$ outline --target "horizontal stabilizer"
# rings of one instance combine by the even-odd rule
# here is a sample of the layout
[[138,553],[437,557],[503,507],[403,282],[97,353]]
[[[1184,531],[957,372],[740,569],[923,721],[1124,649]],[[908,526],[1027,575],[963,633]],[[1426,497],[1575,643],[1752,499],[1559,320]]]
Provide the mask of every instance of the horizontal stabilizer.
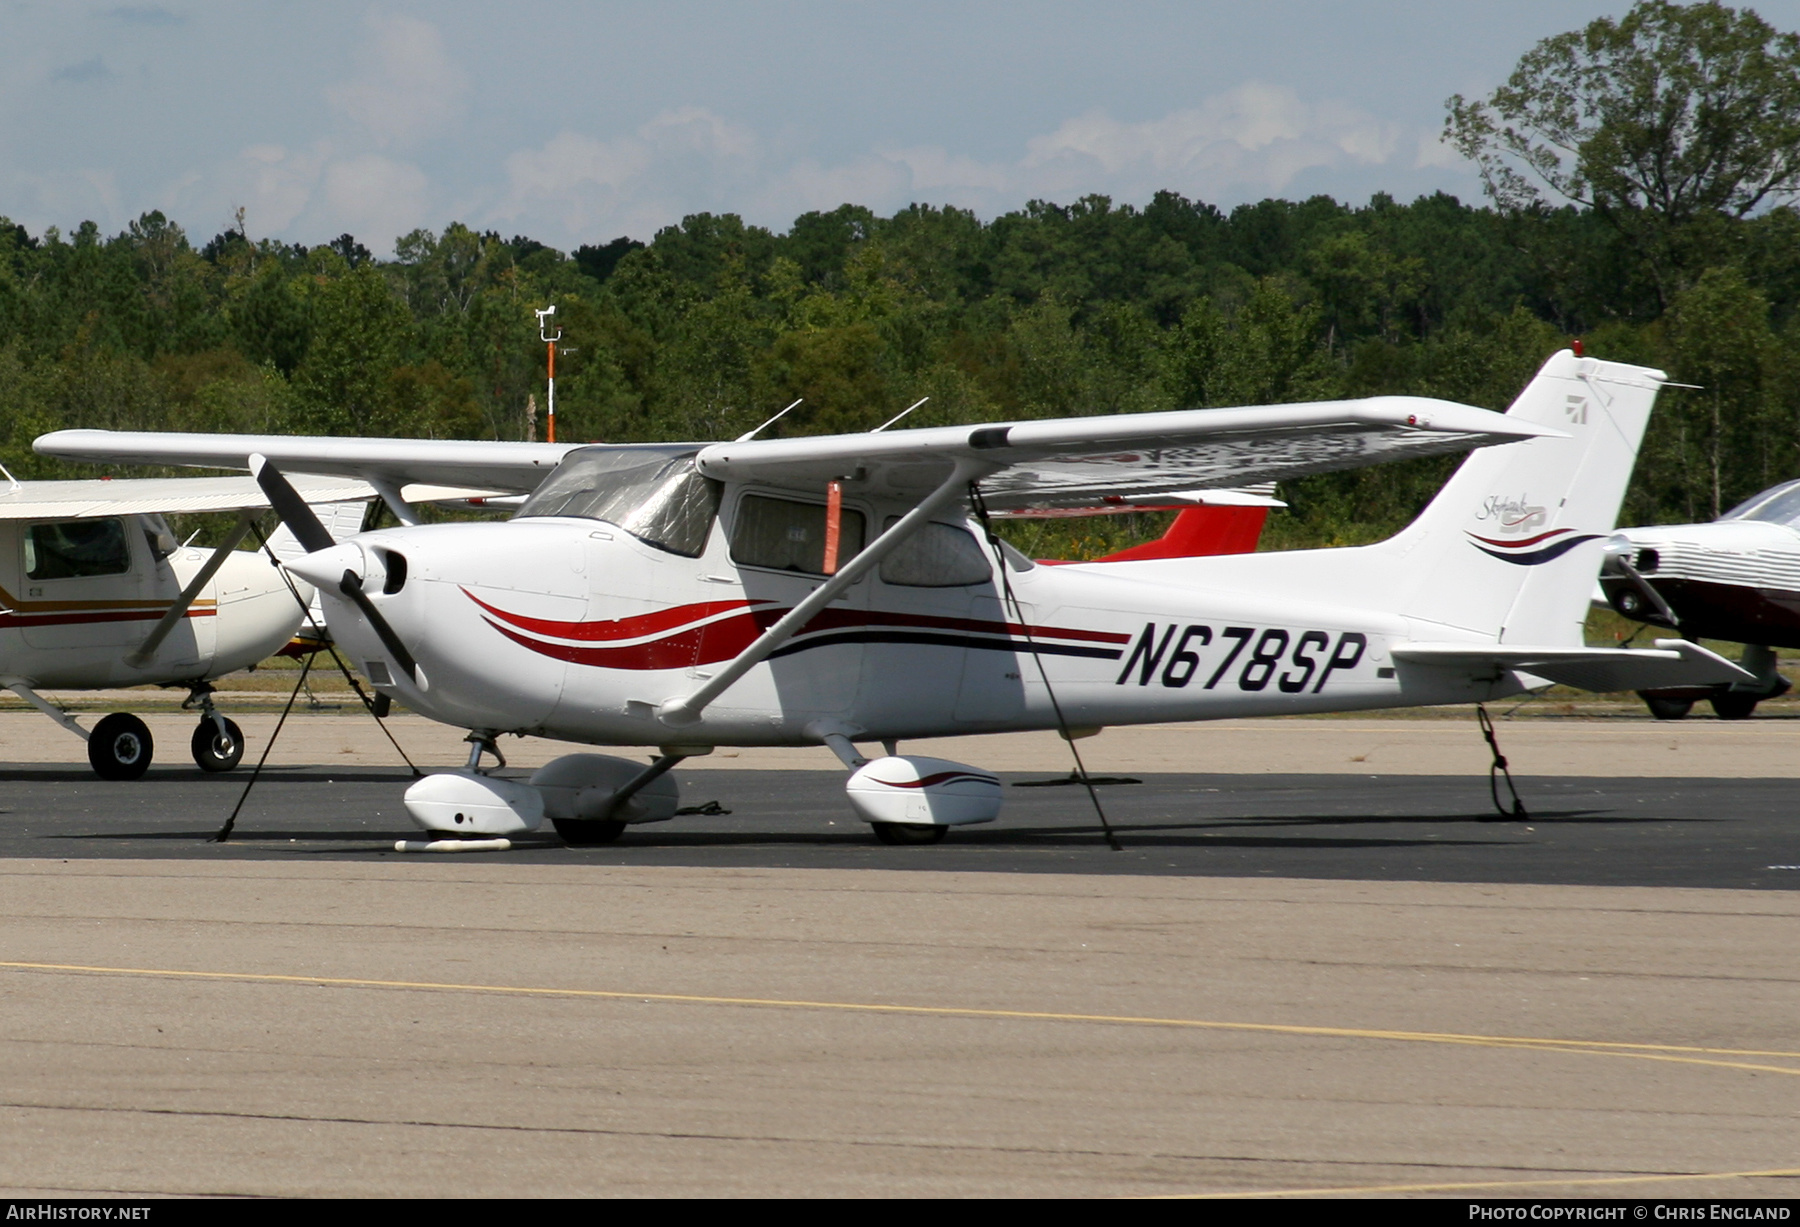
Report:
[[1451,643],[1414,643],[1393,648],[1392,655],[1397,662],[1451,670],[1476,678],[1494,676],[1505,671],[1528,673],[1551,682],[1602,693],[1687,686],[1703,686],[1753,681],[1755,677],[1735,664],[1694,642],[1680,639],[1658,639],[1653,649],[1538,647],[1526,645]]

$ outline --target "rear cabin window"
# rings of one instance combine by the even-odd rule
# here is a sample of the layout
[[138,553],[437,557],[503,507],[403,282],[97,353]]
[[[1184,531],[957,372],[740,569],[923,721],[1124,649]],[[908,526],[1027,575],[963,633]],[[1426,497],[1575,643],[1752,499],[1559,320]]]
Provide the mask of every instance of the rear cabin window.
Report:
[[[731,539],[731,555],[734,562],[743,565],[810,574],[823,574],[826,506],[748,494],[740,500]],[[839,567],[862,550],[865,542],[865,518],[860,512],[846,508],[841,511],[838,562]]]
[[119,519],[85,519],[67,522],[30,525],[24,541],[25,569],[30,580],[47,580],[123,574],[132,569],[129,542],[123,521]]
[[[879,575],[883,582],[891,585],[925,587],[953,587],[987,583],[992,579],[992,571],[987,557],[968,529],[936,522],[928,522],[894,549],[880,564]],[[899,520],[895,516],[885,525],[890,530]]]

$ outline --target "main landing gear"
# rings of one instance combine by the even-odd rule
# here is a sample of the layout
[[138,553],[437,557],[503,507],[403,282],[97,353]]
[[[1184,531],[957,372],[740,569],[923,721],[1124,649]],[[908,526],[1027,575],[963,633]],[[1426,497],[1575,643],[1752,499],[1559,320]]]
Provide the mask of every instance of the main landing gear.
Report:
[[1767,647],[1752,645],[1746,647],[1739,662],[1744,669],[1755,675],[1756,681],[1710,687],[1687,687],[1637,692],[1655,719],[1662,720],[1680,720],[1687,716],[1697,701],[1706,699],[1720,720],[1742,720],[1750,717],[1761,701],[1779,696],[1790,689],[1790,683],[1778,671],[1776,654]]
[[871,822],[870,826],[877,839],[884,844],[892,846],[916,846],[936,844],[943,841],[950,828],[946,825],[928,825],[913,823]]
[[229,772],[238,766],[243,756],[245,743],[241,730],[234,722],[218,713],[212,701],[213,687],[202,681],[193,687],[189,697],[183,704],[184,710],[201,709],[201,718],[190,739],[190,750],[195,763],[204,771],[211,773]]
[[868,823],[877,840],[888,846],[928,846],[943,842],[951,827],[989,822],[997,818],[1003,797],[999,778],[981,769],[942,759],[899,755],[894,741],[883,741],[884,756],[873,760],[864,758],[844,732],[825,729],[820,738],[852,772],[846,784],[847,799],[858,816]]
[[140,718],[129,713],[112,713],[102,718],[87,736],[88,757],[93,770],[104,780],[132,780],[144,776],[152,760],[154,745],[149,729]]
[[[0,678],[0,686],[12,691],[61,726],[85,740],[89,762],[98,777],[109,780],[135,780],[145,775],[154,758],[154,738],[144,721],[132,713],[118,712],[103,716],[91,730],[83,728],[69,714],[37,693],[31,684],[20,678]],[[193,684],[189,698],[182,704],[185,710],[200,709],[202,716],[189,741],[195,764],[206,772],[227,772],[238,766],[244,753],[244,737],[237,724],[218,713],[211,700],[213,688],[205,681]]]

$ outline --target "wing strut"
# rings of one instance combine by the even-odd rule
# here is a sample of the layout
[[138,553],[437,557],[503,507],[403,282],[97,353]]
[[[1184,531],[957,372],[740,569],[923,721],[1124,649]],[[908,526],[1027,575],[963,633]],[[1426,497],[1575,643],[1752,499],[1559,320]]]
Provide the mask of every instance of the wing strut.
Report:
[[124,663],[134,669],[147,664],[167,636],[185,616],[194,601],[247,534],[255,518],[253,509],[240,510],[232,528],[194,578],[151,630],[139,647],[124,657]]
[[401,524],[407,526],[418,526],[421,521],[416,509],[401,496],[401,487],[391,480],[371,474],[363,476],[376,491]]
[[968,485],[1004,466],[985,461],[962,458],[946,481],[786,614],[715,675],[691,693],[665,701],[657,714],[664,723],[678,726],[696,723],[707,705],[799,631],[821,610],[935,515],[963,496]]

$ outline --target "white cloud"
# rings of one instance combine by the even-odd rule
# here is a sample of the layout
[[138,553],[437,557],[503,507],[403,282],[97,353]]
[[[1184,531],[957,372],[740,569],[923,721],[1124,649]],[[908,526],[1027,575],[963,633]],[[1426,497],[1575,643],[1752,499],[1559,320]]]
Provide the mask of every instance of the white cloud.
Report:
[[245,209],[246,226],[253,239],[286,233],[308,211],[331,155],[330,143],[321,141],[306,149],[293,150],[276,143],[248,146],[235,157],[203,169],[184,172],[158,192],[159,208],[193,229],[195,242],[203,241],[211,233],[231,225],[236,208]]
[[328,141],[321,141],[300,150],[276,144],[253,145],[205,172],[188,172],[164,188],[160,208],[195,228],[195,241],[230,225],[236,208],[244,208],[246,229],[252,239],[279,236],[316,244],[347,231],[380,255],[390,254],[393,239],[419,226],[431,224],[433,204],[431,183],[425,173],[412,163],[369,152],[345,157]]
[[703,108],[691,106],[663,112],[640,128],[638,136],[651,148],[668,154],[689,153],[726,161],[751,161],[759,156],[760,143],[753,130],[744,125],[730,122]]
[[1066,201],[1092,192],[1138,202],[1165,187],[1208,201],[1231,202],[1282,193],[1309,171],[1390,165],[1404,142],[1401,129],[1341,103],[1306,101],[1290,88],[1251,83],[1155,119],[1133,123],[1090,111],[1028,140],[1019,158],[984,161],[934,146],[877,150],[833,164],[781,156],[752,129],[695,106],[663,112],[630,134],[607,140],[569,131],[506,159],[507,190],[488,216],[577,245],[625,232],[644,239],[689,212],[735,211],[760,224],[784,227],[799,213],[854,202],[888,212],[920,199],[997,213],[1038,197]]
[[745,212],[745,200],[757,190],[766,156],[755,131],[700,107],[683,107],[658,114],[629,135],[606,141],[565,130],[539,148],[520,151],[505,159],[507,187],[502,199],[489,211],[488,219],[509,221],[551,219],[571,245],[626,233],[647,235],[689,213],[709,209]]
[[284,231],[305,211],[316,189],[329,154],[329,144],[321,142],[309,150],[291,151],[279,145],[257,145],[244,150],[238,165],[241,194],[233,202],[233,208],[242,207],[263,234]]
[[1468,164],[1461,154],[1448,142],[1441,139],[1441,133],[1427,132],[1419,135],[1417,154],[1414,164],[1416,168],[1466,169]]
[[1213,199],[1247,192],[1280,193],[1303,171],[1352,163],[1380,164],[1390,160],[1399,136],[1394,128],[1352,108],[1332,103],[1308,104],[1289,88],[1251,83],[1206,100],[1200,107],[1178,111],[1151,121],[1129,124],[1097,111],[1068,121],[1051,134],[1032,138],[1017,170],[1024,181],[1047,189],[1079,190],[1082,184],[1110,184],[1086,189],[1134,195],[1163,186]]
[[355,79],[326,88],[325,96],[333,107],[367,132],[382,146],[408,143],[443,131],[461,112],[469,84],[468,76],[450,55],[435,25],[415,18],[371,13],[364,19],[370,39],[359,51],[360,72]]
[[5,199],[18,202],[1,211],[10,215],[10,219],[31,229],[41,229],[54,224],[71,233],[78,219],[95,220],[104,230],[122,225],[126,215],[118,182],[112,172],[93,167],[39,174],[21,173],[13,175],[5,186]]
[[327,165],[323,177],[322,198],[315,209],[315,224],[323,221],[326,229],[354,234],[378,254],[391,251],[393,239],[419,226],[429,216],[428,179],[418,167],[371,153]]

